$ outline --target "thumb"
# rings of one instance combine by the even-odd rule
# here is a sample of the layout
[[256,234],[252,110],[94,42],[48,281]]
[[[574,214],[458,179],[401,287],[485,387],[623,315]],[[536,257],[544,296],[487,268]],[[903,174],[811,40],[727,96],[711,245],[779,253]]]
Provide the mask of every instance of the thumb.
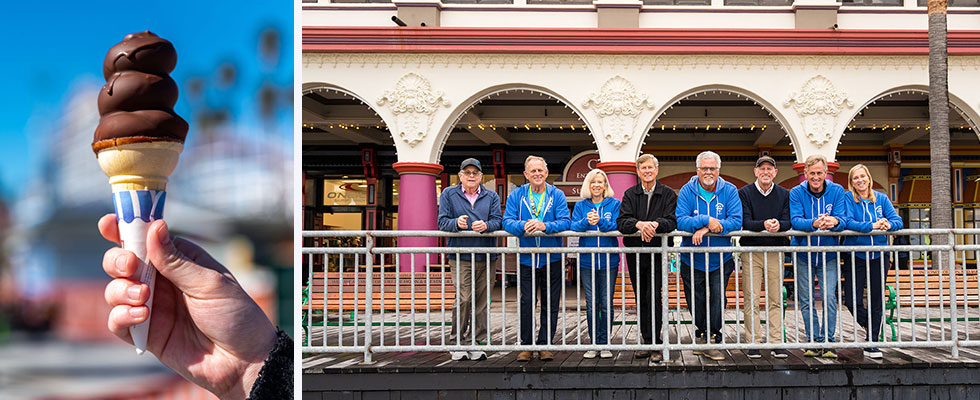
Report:
[[174,239],[170,236],[167,224],[162,220],[156,220],[148,227],[146,243],[147,251],[147,259],[161,275],[171,282],[179,290],[184,293],[198,298],[208,290],[203,283],[208,282],[213,282],[215,277],[219,272],[198,263],[198,256],[186,254],[176,247]]

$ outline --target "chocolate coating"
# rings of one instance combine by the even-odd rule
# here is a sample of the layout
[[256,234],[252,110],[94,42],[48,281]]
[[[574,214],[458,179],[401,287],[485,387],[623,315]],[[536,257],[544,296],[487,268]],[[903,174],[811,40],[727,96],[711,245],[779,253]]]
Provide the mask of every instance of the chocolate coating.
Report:
[[96,153],[107,148],[126,143],[162,141],[184,142],[189,125],[172,110],[178,98],[178,86],[168,75],[176,65],[176,51],[170,42],[147,31],[127,35],[124,40],[111,48],[104,59],[103,74],[107,82],[99,93],[98,106],[101,118],[94,134],[93,149]]
[[101,115],[111,112],[120,111],[133,111],[158,108],[164,110],[171,110],[178,98],[178,86],[168,75],[155,75],[134,71],[126,71],[114,74],[100,92],[98,98],[98,107]]
[[128,34],[123,41],[110,48],[104,60],[103,67],[104,79],[109,80],[110,76],[116,72],[133,70],[158,75],[167,75],[176,67],[177,57],[176,50],[170,42],[157,36],[149,31]]

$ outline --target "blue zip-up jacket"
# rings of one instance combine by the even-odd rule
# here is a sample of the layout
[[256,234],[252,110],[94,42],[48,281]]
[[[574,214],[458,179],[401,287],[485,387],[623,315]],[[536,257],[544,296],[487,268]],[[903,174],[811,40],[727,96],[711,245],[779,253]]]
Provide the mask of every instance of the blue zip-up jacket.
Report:
[[[492,232],[502,228],[502,214],[499,206],[500,199],[496,192],[489,190],[481,184],[479,194],[472,206],[465,196],[462,185],[451,186],[445,189],[440,196],[439,203],[438,225],[440,230],[447,232],[460,232],[456,222],[458,217],[465,215],[469,216],[467,222],[468,230],[472,230],[472,223],[481,220],[485,222],[487,226],[486,232]],[[497,238],[491,237],[479,238],[473,237],[447,238],[447,247],[495,247]],[[486,261],[485,253],[477,253],[475,261]],[[470,261],[471,253],[461,253],[459,258]],[[491,252],[491,260],[495,260],[499,255]],[[455,258],[455,254],[447,254],[447,258]]]
[[[841,185],[828,180],[825,184],[824,193],[819,197],[814,196],[808,189],[808,181],[802,182],[790,191],[790,207],[791,221],[793,229],[808,232],[816,232],[813,223],[821,214],[828,214],[838,219],[839,224],[830,231],[842,231],[846,229],[848,222],[846,207],[846,201],[849,194]],[[798,236],[791,239],[791,246],[805,246],[809,244],[815,246],[838,246],[839,238],[835,236],[820,236],[804,237]],[[836,252],[810,253],[810,264],[814,266],[822,266],[824,258],[831,260],[836,258]],[[801,252],[797,254],[797,258],[805,262],[809,253]]]
[[[520,238],[520,247],[563,247],[562,237],[525,237],[524,224],[534,218],[529,197],[529,182],[513,190],[508,197],[506,204],[503,222],[503,226],[506,231]],[[561,190],[550,184],[546,184],[545,193],[547,197],[545,206],[542,210],[542,220],[546,227],[545,233],[552,234],[568,230],[570,225],[570,217],[565,194]],[[561,253],[550,254],[550,259],[546,253],[536,254],[536,262],[532,263],[532,254],[520,254],[520,264],[539,268],[543,268],[546,264],[561,260]]]
[[[710,202],[706,202],[700,195],[698,176],[694,176],[679,191],[675,213],[677,220],[677,229],[688,232],[693,233],[699,229],[708,226],[710,217],[717,218],[724,229],[719,234],[724,234],[741,229],[743,212],[739,195],[735,186],[719,177],[716,182],[714,194]],[[705,271],[705,258],[709,259],[707,271],[714,271],[732,259],[732,253],[707,253],[693,254],[689,253],[681,255],[680,259],[684,264],[689,265],[700,271]],[[699,246],[694,245],[690,237],[683,238],[682,247],[688,247],[731,246],[731,241],[729,237],[706,236]]]
[[[888,197],[882,192],[874,191],[876,202],[872,203],[859,200],[855,202],[850,191],[846,195],[848,221],[846,229],[866,233],[871,232],[873,223],[881,218],[886,218],[892,227],[888,231],[900,230],[903,226],[903,220],[897,213]],[[843,245],[854,246],[864,245],[883,246],[888,244],[887,235],[870,235],[866,236],[844,236]],[[873,259],[881,257],[882,252],[855,252],[856,257],[864,259],[869,255]]]
[[[602,202],[598,208],[600,219],[596,226],[589,224],[587,216],[590,211],[597,209],[591,199],[584,199],[575,204],[571,219],[571,230],[579,232],[594,231],[608,232],[616,230],[621,202],[615,198],[607,197]],[[579,253],[580,268],[592,269],[594,264],[596,269],[602,270],[607,268],[607,253]],[[619,247],[618,239],[614,237],[579,237],[578,247]],[[608,258],[609,262],[617,265],[621,255],[609,253]]]

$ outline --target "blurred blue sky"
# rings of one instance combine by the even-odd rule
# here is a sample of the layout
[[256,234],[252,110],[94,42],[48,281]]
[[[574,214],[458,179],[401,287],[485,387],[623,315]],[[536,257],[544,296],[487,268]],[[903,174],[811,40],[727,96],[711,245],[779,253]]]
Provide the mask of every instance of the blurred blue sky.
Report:
[[[229,61],[238,67],[238,81],[234,88],[220,91],[220,104],[231,110],[236,124],[253,125],[258,123],[255,92],[264,77],[281,86],[292,83],[293,65],[293,1],[242,0],[231,2],[177,0],[162,2],[95,1],[78,2],[10,2],[0,17],[0,41],[4,54],[0,67],[0,164],[0,194],[9,200],[19,193],[18,186],[29,178],[38,168],[45,137],[51,128],[44,122],[56,120],[62,110],[64,97],[74,85],[84,82],[104,84],[101,74],[102,61],[108,49],[129,33],[148,30],[174,43],[178,53],[177,67],[171,75],[181,88],[181,94],[175,110],[194,126],[187,103],[185,82],[188,77],[215,78],[218,66]],[[280,33],[280,53],[278,65],[261,62],[258,47],[259,34],[266,28],[273,28]],[[291,132],[291,111],[280,113],[277,123],[279,132]],[[284,135],[284,140],[291,140],[292,135]]]

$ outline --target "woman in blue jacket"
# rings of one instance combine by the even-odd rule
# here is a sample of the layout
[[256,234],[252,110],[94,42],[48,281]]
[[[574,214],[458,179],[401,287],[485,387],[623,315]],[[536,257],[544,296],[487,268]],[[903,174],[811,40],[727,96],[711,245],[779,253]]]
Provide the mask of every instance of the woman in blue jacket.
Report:
[[[612,293],[610,289],[614,286],[620,258],[620,254],[604,253],[579,253],[579,272],[585,293],[588,326],[592,344],[607,344],[612,309],[611,300]],[[621,202],[615,198],[605,173],[599,169],[593,169],[586,175],[580,192],[583,199],[575,204],[571,219],[571,229],[578,232],[594,231],[607,232],[617,230],[617,221]],[[618,239],[614,237],[581,237],[578,243],[579,247],[619,247]],[[608,350],[597,351],[591,350],[585,353],[584,358],[610,358],[614,355]],[[592,313],[597,308],[598,313]]]
[[[842,274],[845,282],[842,286],[843,303],[855,316],[858,324],[864,328],[871,336],[870,341],[879,341],[883,312],[883,299],[884,279],[891,266],[887,256],[882,251],[859,251],[852,254],[843,255]],[[848,187],[850,194],[847,198],[847,212],[846,229],[866,233],[876,230],[891,231],[901,229],[903,225],[901,217],[897,214],[888,197],[883,193],[872,190],[873,180],[869,170],[864,164],[858,164],[851,168],[848,175]],[[865,235],[863,236],[845,236],[843,242],[844,246],[883,246],[888,244],[887,235]],[[864,348],[864,355],[870,358],[882,358],[881,350],[877,348]],[[869,288],[871,304],[870,320],[864,297],[865,287]]]

